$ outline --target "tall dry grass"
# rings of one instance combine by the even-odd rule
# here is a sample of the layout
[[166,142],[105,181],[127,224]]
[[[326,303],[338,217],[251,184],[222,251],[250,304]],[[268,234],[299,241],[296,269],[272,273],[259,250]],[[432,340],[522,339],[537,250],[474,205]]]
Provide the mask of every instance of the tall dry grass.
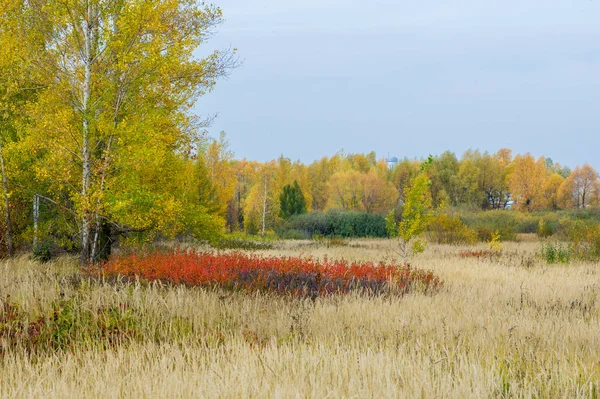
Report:
[[[400,298],[351,296],[299,300],[263,295],[152,285],[80,281],[75,260],[64,259],[49,265],[40,265],[24,258],[0,263],[0,299],[8,295],[33,317],[50,309],[52,301],[76,297],[77,306],[87,309],[126,303],[139,318],[137,338],[106,348],[84,342],[69,349],[29,352],[13,348],[0,357],[0,397],[442,397],[458,398],[511,397],[599,397],[600,385],[600,264],[582,264],[549,267],[533,256],[538,247],[537,243],[506,244],[501,258],[462,259],[457,255],[461,247],[431,246],[426,253],[414,260],[414,266],[434,270],[446,283],[442,291],[434,295],[411,294]],[[395,256],[389,241],[365,240],[330,247],[304,242],[289,242],[264,253],[274,255],[330,256],[352,260],[389,260]]]

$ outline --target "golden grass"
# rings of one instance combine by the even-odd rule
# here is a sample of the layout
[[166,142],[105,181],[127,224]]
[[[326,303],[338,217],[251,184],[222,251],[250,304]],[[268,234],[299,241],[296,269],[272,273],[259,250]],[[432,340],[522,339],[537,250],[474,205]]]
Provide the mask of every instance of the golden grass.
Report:
[[[0,397],[423,397],[427,398],[542,397],[598,397],[600,391],[600,264],[547,266],[533,257],[538,243],[507,243],[500,259],[462,259],[456,255],[464,247],[432,246],[412,263],[417,267],[434,270],[447,283],[440,293],[428,296],[415,293],[401,298],[368,298],[356,295],[305,300],[293,300],[279,297],[185,288],[101,283],[78,283],[70,278],[78,272],[73,260],[65,259],[50,265],[39,265],[24,258],[0,263],[0,298],[10,297],[32,315],[45,311],[54,299],[79,295],[79,305],[90,309],[124,302],[144,315],[139,327],[141,339],[109,349],[86,345],[70,350],[30,354],[14,349],[0,357]],[[303,242],[286,242],[265,254],[344,258],[348,260],[388,260],[395,256],[388,240],[350,241],[347,246],[329,247]]]

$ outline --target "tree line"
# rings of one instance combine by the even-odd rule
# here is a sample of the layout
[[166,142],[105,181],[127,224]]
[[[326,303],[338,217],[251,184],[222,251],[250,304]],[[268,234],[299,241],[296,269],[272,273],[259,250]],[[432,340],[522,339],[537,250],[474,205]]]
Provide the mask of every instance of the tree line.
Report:
[[[390,168],[384,159],[378,159],[374,152],[366,154],[337,154],[331,157],[325,157],[308,165],[282,157],[273,161],[262,163],[244,160],[237,160],[230,163],[234,197],[229,199],[227,225],[230,231],[241,230],[256,233],[264,218],[267,228],[274,228],[280,220],[280,195],[286,185],[297,184],[306,203],[306,211],[326,211],[332,209],[380,214],[386,214],[392,209],[402,208],[407,185],[421,172],[422,160],[404,158]],[[476,210],[509,209],[525,212],[589,207],[600,203],[600,181],[597,173],[588,163],[572,170],[544,157],[536,158],[529,154],[518,154],[513,156],[510,149],[502,149],[494,153],[467,150],[460,158],[448,151],[431,158],[425,173],[428,179],[432,206],[436,208],[450,206]]]
[[[209,121],[197,117],[192,111],[197,98],[211,91],[218,80],[237,66],[235,50],[215,51],[202,58],[195,56],[222,21],[221,9],[195,0],[142,1],[138,0],[0,0],[0,164],[2,191],[0,232],[3,246],[11,256],[16,249],[52,243],[63,250],[79,252],[82,265],[107,257],[114,243],[142,243],[163,237],[186,237],[214,241],[224,232],[244,231],[253,234],[264,233],[296,214],[334,209],[383,215],[396,208],[400,216],[407,186],[420,170],[422,160],[404,159],[392,168],[374,154],[339,154],[306,164],[283,157],[266,163],[234,159],[224,134],[212,139],[203,133]],[[504,149],[492,154],[471,149],[459,158],[450,151],[432,158],[426,171],[432,206],[461,206],[486,210],[512,208],[521,211],[585,207],[599,203],[598,173],[587,164],[570,170],[544,157],[536,159],[528,154],[513,156],[510,150]]]

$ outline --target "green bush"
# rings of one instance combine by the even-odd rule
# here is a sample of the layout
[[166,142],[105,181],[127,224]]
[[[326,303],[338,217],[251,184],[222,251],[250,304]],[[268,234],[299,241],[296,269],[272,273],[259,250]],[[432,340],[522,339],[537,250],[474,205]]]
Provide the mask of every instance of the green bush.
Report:
[[536,233],[541,216],[536,214],[528,214],[522,213],[512,210],[495,210],[475,213],[466,213],[461,215],[461,220],[470,228],[476,231],[480,241],[488,242],[496,231],[500,233],[502,241],[516,241],[517,234],[528,233]]
[[561,226],[563,229],[563,234],[570,243],[571,245],[573,256],[579,260],[590,261],[596,261],[600,259],[600,224],[593,220],[575,220],[565,219],[561,221]]
[[245,218],[244,222],[245,226],[244,227],[245,231],[250,235],[257,235],[261,230],[260,215],[256,212],[252,212]]
[[564,246],[558,242],[543,244],[541,250],[541,255],[549,263],[568,263],[574,260],[595,262],[600,260],[600,223],[591,218],[562,218],[558,226],[556,235],[560,239],[567,242]]
[[596,207],[596,208],[575,209],[567,211],[560,212],[563,218],[567,219],[576,220],[580,220],[592,222],[600,223],[600,208]]
[[542,217],[539,221],[538,225],[537,232],[538,237],[542,238],[546,238],[551,236],[554,235],[555,229],[554,225],[549,221]]
[[546,260],[547,264],[553,264],[557,263],[566,264],[570,262],[572,249],[570,245],[564,245],[558,241],[554,243],[550,243],[542,244],[541,251],[541,257]]
[[357,238],[366,237],[387,237],[385,221],[384,217],[380,215],[357,212],[350,212],[344,211],[332,210],[325,212],[314,212],[295,216],[289,219],[288,223],[279,232],[280,236],[284,235],[286,231],[293,230],[301,233],[308,237],[320,236],[327,237]]
[[45,241],[36,245],[33,249],[33,255],[34,259],[40,262],[45,263],[51,261],[54,255],[54,244],[49,241]]
[[277,234],[280,239],[289,240],[302,240],[309,239],[311,238],[309,234],[303,231],[294,229],[290,229],[282,228],[283,229],[278,229]]

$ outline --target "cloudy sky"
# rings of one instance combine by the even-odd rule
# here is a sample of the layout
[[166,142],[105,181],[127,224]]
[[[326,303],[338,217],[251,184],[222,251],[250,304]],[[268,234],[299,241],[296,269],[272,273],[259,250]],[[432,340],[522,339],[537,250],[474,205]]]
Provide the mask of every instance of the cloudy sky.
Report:
[[419,157],[451,150],[459,155],[469,148],[493,151],[503,147],[540,156],[545,155],[570,166],[588,162],[600,170],[600,0],[214,0],[223,10],[226,20],[212,40],[199,50],[199,55],[216,48],[237,47],[244,64],[196,104],[200,115],[219,114],[209,132],[214,135],[226,131],[236,157],[265,161],[281,155],[306,162],[343,150],[351,153],[376,151],[379,156]]

